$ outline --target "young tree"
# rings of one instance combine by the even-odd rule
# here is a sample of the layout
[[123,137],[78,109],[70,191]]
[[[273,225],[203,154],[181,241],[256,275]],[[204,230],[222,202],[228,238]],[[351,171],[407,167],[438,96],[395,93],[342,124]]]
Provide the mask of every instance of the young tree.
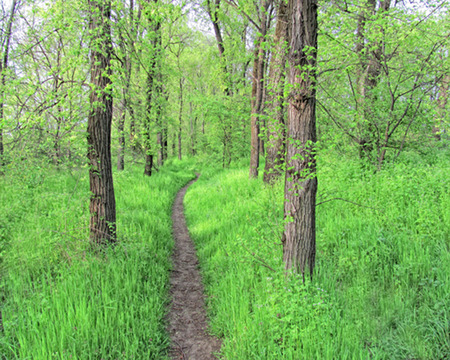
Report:
[[272,5],[272,0],[261,0],[257,7],[257,12],[259,24],[252,22],[256,28],[258,35],[254,51],[253,77],[251,103],[252,107],[251,116],[251,144],[250,167],[249,174],[250,178],[257,178],[258,174],[260,151],[260,122],[264,104],[263,100],[265,76],[266,56],[265,43],[268,32],[270,28]]
[[17,8],[17,0],[13,0],[11,6],[10,14],[6,23],[6,29],[2,29],[2,33],[4,33],[4,37],[1,38],[1,44],[2,48],[0,49],[1,53],[0,66],[0,174],[4,173],[3,172],[4,162],[4,151],[3,134],[4,112],[4,99],[6,83],[6,74],[8,67],[8,60],[9,54],[12,29],[14,18]]
[[269,70],[268,101],[267,138],[267,143],[266,158],[264,174],[264,182],[269,183],[275,182],[282,174],[282,166],[284,162],[286,133],[284,97],[285,79],[285,74],[287,55],[286,43],[288,34],[288,20],[287,5],[284,1],[280,1],[277,12],[277,20],[274,39],[274,46]]
[[[154,115],[153,107],[159,96],[158,91],[161,88],[155,85],[155,83],[159,75],[160,67],[160,58],[162,37],[161,30],[162,25],[160,16],[152,10],[154,10],[150,1],[147,1],[146,14],[152,30],[149,35],[151,37],[150,42],[151,46],[149,63],[147,72],[146,95],[146,110],[144,128],[145,159],[145,165],[144,174],[151,177],[154,158],[154,147],[152,141],[153,113]],[[154,0],[153,2],[156,7],[158,4],[158,0]]]
[[90,47],[91,85],[90,101],[91,107],[88,119],[88,149],[89,175],[91,196],[90,203],[90,239],[95,244],[115,243],[116,239],[116,213],[111,161],[111,129],[113,100],[111,94],[112,87],[111,76],[111,57],[112,47],[110,25],[111,4],[110,0],[88,0],[89,12]]
[[290,47],[288,57],[290,69],[289,78],[291,89],[288,110],[288,128],[286,165],[284,216],[286,222],[282,241],[283,245],[283,258],[286,269],[292,269],[304,275],[308,266],[311,277],[315,263],[315,215],[317,184],[315,151],[316,135],[316,89],[317,37],[318,24],[317,19],[317,0],[289,0],[289,43]]

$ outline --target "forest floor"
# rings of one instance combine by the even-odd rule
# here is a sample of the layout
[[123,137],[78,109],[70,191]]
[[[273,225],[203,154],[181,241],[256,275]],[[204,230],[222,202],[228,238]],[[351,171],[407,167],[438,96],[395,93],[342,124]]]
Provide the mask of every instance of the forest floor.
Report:
[[206,317],[204,288],[198,266],[198,260],[195,249],[187,228],[184,214],[183,199],[188,187],[197,180],[198,178],[190,182],[178,192],[174,203],[172,216],[175,245],[172,259],[173,265],[170,282],[171,303],[168,318],[169,325],[168,329],[171,337],[172,344],[170,352],[171,359],[186,359],[205,360],[216,359],[215,353],[220,351],[221,343],[218,339],[208,334],[207,329],[208,325]]

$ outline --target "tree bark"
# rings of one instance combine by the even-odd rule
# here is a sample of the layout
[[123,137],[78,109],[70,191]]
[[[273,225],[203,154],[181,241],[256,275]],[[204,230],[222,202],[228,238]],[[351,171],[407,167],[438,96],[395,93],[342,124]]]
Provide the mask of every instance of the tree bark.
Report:
[[180,104],[179,113],[179,120],[178,139],[178,159],[181,160],[182,158],[182,122],[183,102],[183,88],[184,78],[180,78],[180,84],[179,82],[180,87],[179,104]]
[[261,13],[260,26],[259,30],[260,34],[258,38],[254,53],[253,80],[252,86],[251,117],[251,144],[250,167],[249,178],[258,178],[260,146],[259,136],[260,130],[260,116],[262,111],[263,105],[264,77],[264,73],[266,52],[264,48],[265,36],[266,38],[268,27],[267,11],[271,4],[271,0],[266,0]]
[[126,101],[124,98],[123,102],[122,111],[121,115],[119,119],[118,127],[119,137],[119,144],[117,158],[117,170],[120,171],[124,170],[124,165],[125,143],[125,134],[124,127],[126,115]]
[[91,35],[91,58],[90,58],[92,90],[90,94],[90,101],[91,107],[88,119],[88,149],[89,173],[91,197],[90,202],[90,238],[92,243],[99,244],[115,243],[116,239],[116,213],[111,161],[111,129],[113,102],[111,94],[111,58],[112,48],[110,24],[111,4],[109,0],[88,0],[90,15],[89,28]]
[[269,183],[273,183],[282,175],[282,167],[284,163],[285,151],[286,132],[284,98],[284,93],[285,73],[287,56],[286,42],[288,34],[288,17],[287,4],[281,0],[278,10],[274,41],[275,45],[272,55],[269,72],[269,82],[272,87],[268,92],[269,114],[269,118],[267,122],[267,133],[266,160],[264,174],[264,182]]
[[286,268],[302,274],[304,279],[307,266],[311,276],[314,268],[316,248],[315,239],[315,215],[317,184],[315,151],[316,135],[316,92],[315,88],[316,80],[317,48],[317,0],[289,0],[289,14],[290,18],[289,39],[290,48],[289,53],[289,61],[290,69],[289,80],[292,87],[288,110],[288,134],[286,164],[284,217],[287,221],[285,227],[282,241],[283,245],[283,258]]
[[144,132],[144,136],[146,159],[145,167],[144,171],[144,175],[151,176],[151,171],[153,164],[153,154],[151,134],[152,113],[153,99],[154,92],[156,92],[154,88],[154,79],[155,77],[158,59],[160,55],[160,46],[159,48],[161,32],[160,31],[161,27],[161,23],[157,21],[154,27],[154,32],[153,36],[156,36],[152,42],[154,54],[152,56],[150,60],[150,64],[149,69],[147,73],[147,100],[146,119]]

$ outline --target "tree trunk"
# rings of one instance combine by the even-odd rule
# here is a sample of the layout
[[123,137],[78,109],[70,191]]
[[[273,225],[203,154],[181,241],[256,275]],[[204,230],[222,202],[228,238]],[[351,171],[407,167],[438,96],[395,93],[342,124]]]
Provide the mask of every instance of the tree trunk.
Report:
[[180,105],[179,112],[179,120],[178,139],[178,159],[181,160],[182,158],[182,133],[181,135],[182,129],[182,122],[183,102],[183,88],[184,78],[180,78],[180,90],[179,101]]
[[219,25],[218,14],[220,6],[220,0],[214,0],[214,8],[212,8],[210,0],[207,0],[207,11],[212,22],[218,48],[220,61],[223,75],[224,75],[224,79],[225,87],[224,92],[228,97],[231,93],[231,89],[230,78],[228,71],[227,64],[224,53],[225,53],[225,49],[224,44]]
[[[163,152],[163,122],[161,118],[162,112],[162,79],[161,74],[159,74],[157,83],[155,88],[157,97],[156,108],[156,112],[157,134],[157,162],[158,168],[162,166],[164,161]],[[162,46],[160,42],[158,46]]]
[[[131,59],[127,53],[125,56],[125,63],[126,69],[125,78],[125,82],[123,90],[123,100],[121,112],[122,112],[118,122],[119,142],[118,154],[117,163],[117,170],[121,171],[124,170],[125,143],[125,126],[126,114],[128,107],[128,103],[129,91],[131,80],[131,72],[132,68]],[[125,41],[121,36],[122,47],[124,52],[126,52]],[[132,8],[130,8],[130,12],[132,13]],[[134,122],[133,124],[133,132],[134,130]],[[130,133],[130,137],[134,136],[134,133],[132,136]]]
[[90,94],[90,101],[91,107],[88,119],[88,149],[89,173],[91,197],[90,202],[90,238],[92,243],[97,244],[112,243],[116,241],[116,213],[111,161],[111,129],[113,100],[110,92],[111,82],[111,57],[112,47],[110,25],[111,4],[109,0],[89,0],[90,17],[89,28],[91,35],[91,60],[90,58],[92,90]]
[[152,112],[153,100],[153,96],[155,91],[154,86],[154,81],[156,70],[160,49],[159,45],[160,41],[159,39],[161,35],[160,30],[161,24],[158,20],[154,27],[154,32],[153,36],[156,36],[152,42],[154,54],[152,56],[150,60],[150,64],[149,69],[147,73],[147,100],[146,119],[144,132],[144,136],[146,160],[145,164],[144,175],[151,176],[153,163],[153,154],[151,134]]
[[288,33],[288,22],[287,5],[283,0],[279,5],[274,40],[275,46],[270,64],[269,77],[272,88],[268,90],[269,118],[267,122],[267,134],[266,159],[264,175],[264,182],[269,183],[273,183],[282,175],[282,167],[284,163],[285,152],[286,128],[285,121],[284,94],[285,72],[287,56],[286,55],[286,44]]
[[263,105],[264,78],[265,56],[264,44],[267,31],[267,10],[271,2],[265,2],[265,7],[261,12],[260,31],[260,35],[258,39],[254,53],[253,81],[252,88],[252,99],[251,103],[252,107],[251,114],[251,146],[250,167],[249,178],[257,178],[258,176],[260,145],[259,137],[260,127],[260,116]]
[[283,238],[283,258],[286,268],[302,274],[304,279],[307,266],[311,276],[314,268],[316,247],[315,240],[315,215],[317,184],[315,151],[316,135],[316,95],[315,86],[316,82],[317,46],[317,0],[289,0],[289,13],[290,17],[289,40],[290,45],[289,58],[290,71],[289,80],[292,87],[288,110],[288,136],[286,162],[285,195],[284,215],[286,222]]
[[167,122],[166,120],[162,133],[163,141],[162,146],[163,162],[167,160],[168,156],[168,127]]
[[11,12],[7,24],[5,33],[4,46],[1,50],[2,52],[2,57],[0,60],[0,75],[1,79],[0,90],[0,175],[2,175],[4,166],[5,166],[4,151],[3,127],[4,121],[4,93],[6,85],[6,73],[8,66],[9,50],[12,31],[12,26],[14,19],[15,11],[16,13],[17,0],[13,0],[11,6]]
[[172,136],[172,156],[175,156],[176,154],[176,132],[174,128]]
[[124,164],[125,142],[125,136],[124,127],[126,115],[126,101],[124,98],[123,102],[124,102],[122,109],[122,113],[120,118],[119,119],[118,127],[119,137],[119,143],[117,159],[117,170],[120,171],[124,170]]

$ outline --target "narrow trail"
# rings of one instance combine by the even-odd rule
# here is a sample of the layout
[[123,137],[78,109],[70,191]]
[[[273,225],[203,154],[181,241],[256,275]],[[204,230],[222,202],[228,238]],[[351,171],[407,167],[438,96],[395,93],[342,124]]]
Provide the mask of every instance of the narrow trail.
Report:
[[172,216],[173,224],[173,234],[175,241],[175,246],[172,258],[173,264],[173,269],[170,280],[171,287],[170,292],[172,300],[168,317],[169,324],[168,329],[172,342],[170,353],[171,359],[208,360],[216,359],[215,353],[220,350],[221,342],[216,338],[207,333],[207,321],[204,297],[204,290],[198,267],[198,261],[193,243],[190,238],[186,224],[184,213],[183,200],[188,187],[198,179],[198,174],[196,179],[190,182],[178,192],[174,203]]

